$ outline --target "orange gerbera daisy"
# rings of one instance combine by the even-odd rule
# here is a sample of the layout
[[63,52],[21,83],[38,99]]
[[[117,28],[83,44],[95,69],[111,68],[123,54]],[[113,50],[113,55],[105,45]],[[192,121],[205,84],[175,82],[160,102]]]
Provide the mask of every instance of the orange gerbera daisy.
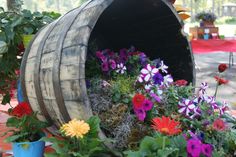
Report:
[[179,122],[175,121],[168,117],[162,116],[162,118],[153,118],[152,123],[153,123],[152,128],[161,133],[167,135],[175,135],[180,133],[181,131],[180,127]]

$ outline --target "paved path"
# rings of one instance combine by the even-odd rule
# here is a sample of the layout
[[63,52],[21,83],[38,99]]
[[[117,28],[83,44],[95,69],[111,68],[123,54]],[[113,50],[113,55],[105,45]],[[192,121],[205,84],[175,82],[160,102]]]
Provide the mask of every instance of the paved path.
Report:
[[[212,94],[213,95],[215,91],[216,82],[214,78],[216,74],[218,66],[220,63],[224,63],[228,64],[229,60],[229,53],[225,52],[213,52],[215,53],[201,54],[194,54],[194,56],[196,64],[196,75],[197,73],[196,85],[198,85],[202,82],[208,82],[210,87],[208,91],[208,94]],[[232,108],[236,109],[236,53],[234,53],[234,57],[235,65],[226,71],[224,73],[225,78],[229,80],[229,84],[220,86],[218,93],[218,97],[217,95],[218,100],[224,101],[224,100],[231,104]]]

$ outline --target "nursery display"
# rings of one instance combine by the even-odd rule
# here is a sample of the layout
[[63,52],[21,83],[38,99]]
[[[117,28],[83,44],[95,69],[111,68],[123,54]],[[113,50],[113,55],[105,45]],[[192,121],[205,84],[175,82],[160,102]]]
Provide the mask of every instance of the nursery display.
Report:
[[44,129],[45,129],[50,125],[46,122],[40,121],[37,117],[37,112],[33,112],[29,104],[25,102],[23,102],[19,104],[14,108],[9,110],[9,113],[11,117],[7,119],[6,126],[9,127],[9,131],[4,133],[3,136],[9,133],[12,133],[5,140],[5,142],[11,142],[12,144],[13,151],[14,157],[42,157],[44,152],[45,142],[40,140],[45,134],[43,130]]

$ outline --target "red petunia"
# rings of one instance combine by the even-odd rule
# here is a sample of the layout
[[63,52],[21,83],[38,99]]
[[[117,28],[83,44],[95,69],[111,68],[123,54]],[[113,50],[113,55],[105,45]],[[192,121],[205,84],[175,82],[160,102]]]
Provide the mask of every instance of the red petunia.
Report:
[[182,80],[178,80],[173,83],[177,86],[185,86],[189,83],[185,80],[183,78]]
[[180,127],[179,122],[175,121],[168,117],[162,116],[162,118],[155,118],[152,120],[153,126],[152,124],[152,128],[161,133],[167,135],[175,135],[180,133],[181,131]]
[[213,77],[215,78],[219,85],[226,84],[229,82],[228,80],[221,78],[217,76]]
[[144,95],[138,93],[133,97],[132,102],[133,104],[135,109],[139,109],[142,108],[143,103],[145,100],[146,99]]
[[225,122],[221,119],[216,119],[213,123],[213,128],[218,131],[224,131],[226,128]]
[[33,111],[32,110],[29,104],[25,102],[21,102],[23,103],[19,103],[14,109],[13,107],[12,113],[13,115],[19,117],[23,117],[24,115],[28,115],[32,114]]
[[218,67],[218,71],[221,73],[225,71],[228,67],[227,64],[220,64]]

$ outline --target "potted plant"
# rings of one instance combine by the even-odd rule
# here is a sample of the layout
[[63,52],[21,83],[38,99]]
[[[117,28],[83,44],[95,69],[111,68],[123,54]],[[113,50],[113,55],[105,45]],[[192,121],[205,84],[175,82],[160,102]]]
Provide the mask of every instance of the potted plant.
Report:
[[62,137],[51,137],[49,138],[45,137],[41,140],[52,142],[53,143],[52,148],[56,151],[48,153],[47,154],[46,152],[45,157],[103,157],[101,156],[108,157],[114,157],[116,153],[107,148],[104,144],[104,140],[99,139],[100,119],[96,116],[91,116],[87,121],[74,119],[64,124],[60,127],[59,134]]
[[45,134],[43,130],[44,129],[50,125],[46,122],[40,121],[37,117],[38,112],[33,112],[28,103],[23,102],[23,103],[18,104],[15,108],[9,110],[11,117],[7,119],[6,126],[10,128],[12,128],[5,134],[9,133],[13,133],[8,137],[7,137],[5,141],[8,142],[12,142],[12,145],[14,157],[42,157],[44,152],[45,143],[44,141],[40,141],[41,138],[45,136]]
[[196,15],[195,17],[196,21],[200,21],[200,27],[214,27],[214,22],[217,18],[215,14],[210,12],[201,12],[197,14]]

